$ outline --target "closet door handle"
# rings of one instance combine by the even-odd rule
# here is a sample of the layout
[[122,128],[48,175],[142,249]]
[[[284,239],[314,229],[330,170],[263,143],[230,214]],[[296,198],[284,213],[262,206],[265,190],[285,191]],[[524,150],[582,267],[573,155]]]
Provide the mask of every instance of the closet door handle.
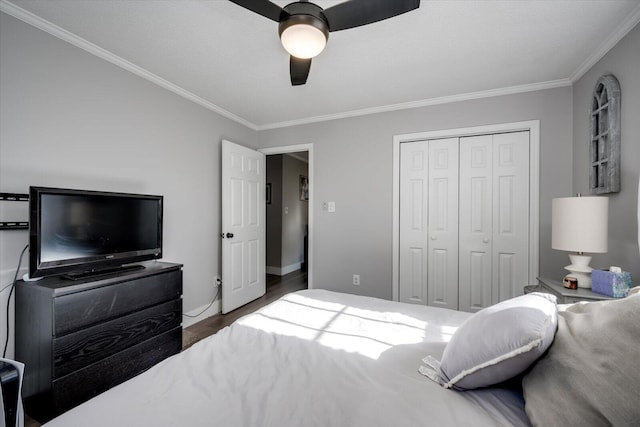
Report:
[[489,243],[490,239],[485,237],[482,241],[484,242],[482,243]]
[[437,237],[434,235],[432,235],[431,238],[431,240],[437,240]]

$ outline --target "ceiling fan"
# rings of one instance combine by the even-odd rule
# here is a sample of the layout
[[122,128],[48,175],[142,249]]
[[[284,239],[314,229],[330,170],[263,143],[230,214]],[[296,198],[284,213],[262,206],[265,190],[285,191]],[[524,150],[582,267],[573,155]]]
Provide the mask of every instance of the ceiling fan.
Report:
[[282,8],[268,0],[229,0],[234,3],[274,21],[279,23],[279,33],[282,44],[290,55],[290,74],[292,86],[305,85],[309,72],[312,58],[316,56],[324,49],[330,32],[339,31],[372,23],[393,17],[410,11],[419,7],[420,0],[349,0],[324,9],[313,3],[304,0],[291,3]]

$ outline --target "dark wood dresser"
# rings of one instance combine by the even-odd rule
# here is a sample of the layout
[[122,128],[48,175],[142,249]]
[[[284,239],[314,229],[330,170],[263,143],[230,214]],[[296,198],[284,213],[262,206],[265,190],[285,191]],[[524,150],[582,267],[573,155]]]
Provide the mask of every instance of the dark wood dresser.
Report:
[[154,261],[141,264],[146,268],[124,273],[118,273],[78,280],[69,280],[58,277],[47,278],[34,282],[18,282],[16,288],[16,359],[25,363],[23,394],[26,412],[38,421],[43,422],[144,371],[164,359],[182,350],[182,265]]

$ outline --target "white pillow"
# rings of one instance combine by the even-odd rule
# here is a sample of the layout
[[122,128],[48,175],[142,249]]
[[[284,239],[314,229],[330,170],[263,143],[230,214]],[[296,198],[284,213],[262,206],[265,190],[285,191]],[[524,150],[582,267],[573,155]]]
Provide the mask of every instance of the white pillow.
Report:
[[455,333],[445,349],[440,362],[429,356],[423,360],[428,366],[421,366],[418,371],[447,388],[465,390],[494,385],[522,373],[545,352],[552,343],[557,326],[557,309],[555,296],[543,293],[532,293],[507,300],[479,311],[465,321]]

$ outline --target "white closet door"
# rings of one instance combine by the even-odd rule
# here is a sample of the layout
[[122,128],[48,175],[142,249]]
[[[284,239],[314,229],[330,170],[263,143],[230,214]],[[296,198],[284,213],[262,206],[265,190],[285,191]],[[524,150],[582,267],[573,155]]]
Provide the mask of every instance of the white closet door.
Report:
[[493,138],[492,134],[479,136],[460,138],[460,142],[459,245],[459,309],[463,311],[475,311],[492,304],[492,212],[493,188],[492,183],[493,169],[492,154]]
[[493,206],[493,295],[492,303],[496,303],[522,294],[524,285],[528,283],[529,239],[529,132],[515,132],[517,133],[496,134],[493,138],[494,159]]
[[400,301],[437,306],[454,309],[458,308],[458,175],[458,138],[403,143],[401,146],[400,212]]
[[429,232],[428,251],[428,305],[458,310],[458,138],[429,140],[429,179],[428,228]]
[[400,151],[401,162],[400,183],[400,256],[399,301],[427,305],[427,290],[428,278],[427,255],[428,188],[428,143],[424,141],[401,144]]
[[460,310],[475,311],[520,294],[528,279],[529,239],[529,131],[461,138],[460,147],[460,177],[459,274]]

